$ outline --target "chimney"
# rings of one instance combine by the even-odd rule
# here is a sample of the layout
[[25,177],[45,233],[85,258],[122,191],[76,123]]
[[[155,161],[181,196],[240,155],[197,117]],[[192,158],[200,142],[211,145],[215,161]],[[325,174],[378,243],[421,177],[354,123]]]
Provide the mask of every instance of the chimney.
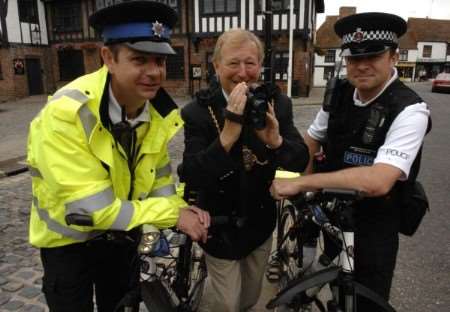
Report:
[[339,12],[339,18],[342,18],[351,15],[356,14],[356,7],[340,7]]

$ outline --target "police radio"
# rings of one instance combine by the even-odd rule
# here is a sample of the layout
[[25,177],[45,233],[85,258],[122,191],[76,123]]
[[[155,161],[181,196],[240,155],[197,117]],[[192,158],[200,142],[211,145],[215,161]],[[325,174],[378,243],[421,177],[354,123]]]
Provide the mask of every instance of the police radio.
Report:
[[342,63],[342,59],[338,63],[338,67],[335,73],[334,77],[330,78],[327,83],[326,85],[323,102],[322,107],[325,112],[330,112],[337,101],[338,101],[339,95],[340,90],[344,80],[339,78],[339,74],[341,69]]

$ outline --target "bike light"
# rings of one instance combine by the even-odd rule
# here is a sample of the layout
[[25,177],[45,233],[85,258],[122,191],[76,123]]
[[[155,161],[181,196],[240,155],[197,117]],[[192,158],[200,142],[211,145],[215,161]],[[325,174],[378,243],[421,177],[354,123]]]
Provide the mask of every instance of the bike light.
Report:
[[139,242],[138,251],[141,254],[148,254],[153,251],[158,242],[160,238],[160,232],[158,231],[150,231],[142,234],[140,244]]

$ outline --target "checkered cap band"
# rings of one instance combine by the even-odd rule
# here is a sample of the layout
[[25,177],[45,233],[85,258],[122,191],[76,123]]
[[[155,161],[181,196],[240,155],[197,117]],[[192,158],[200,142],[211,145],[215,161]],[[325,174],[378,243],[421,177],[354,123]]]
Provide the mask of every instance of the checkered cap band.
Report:
[[390,41],[394,43],[398,43],[398,38],[396,33],[391,31],[383,30],[374,30],[366,31],[358,30],[354,32],[347,34],[342,37],[342,44],[344,45],[352,43],[360,43],[366,41]]

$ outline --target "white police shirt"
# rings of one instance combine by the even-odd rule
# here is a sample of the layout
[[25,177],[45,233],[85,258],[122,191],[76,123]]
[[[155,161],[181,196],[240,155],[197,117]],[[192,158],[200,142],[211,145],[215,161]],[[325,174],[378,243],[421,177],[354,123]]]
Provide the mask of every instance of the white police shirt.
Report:
[[[399,180],[407,180],[412,164],[422,144],[427,128],[430,112],[425,102],[421,102],[406,107],[394,120],[387,133],[384,143],[378,150],[374,163],[383,163],[391,165],[400,169],[403,173]],[[307,131],[308,135],[315,140],[321,142],[325,142],[326,138],[329,114],[321,108],[312,124]],[[355,106],[363,107],[368,105],[384,92],[387,87],[398,78],[397,70],[394,67],[394,72],[391,78],[381,91],[374,97],[366,102],[363,102],[358,99],[356,88],[353,97]]]

